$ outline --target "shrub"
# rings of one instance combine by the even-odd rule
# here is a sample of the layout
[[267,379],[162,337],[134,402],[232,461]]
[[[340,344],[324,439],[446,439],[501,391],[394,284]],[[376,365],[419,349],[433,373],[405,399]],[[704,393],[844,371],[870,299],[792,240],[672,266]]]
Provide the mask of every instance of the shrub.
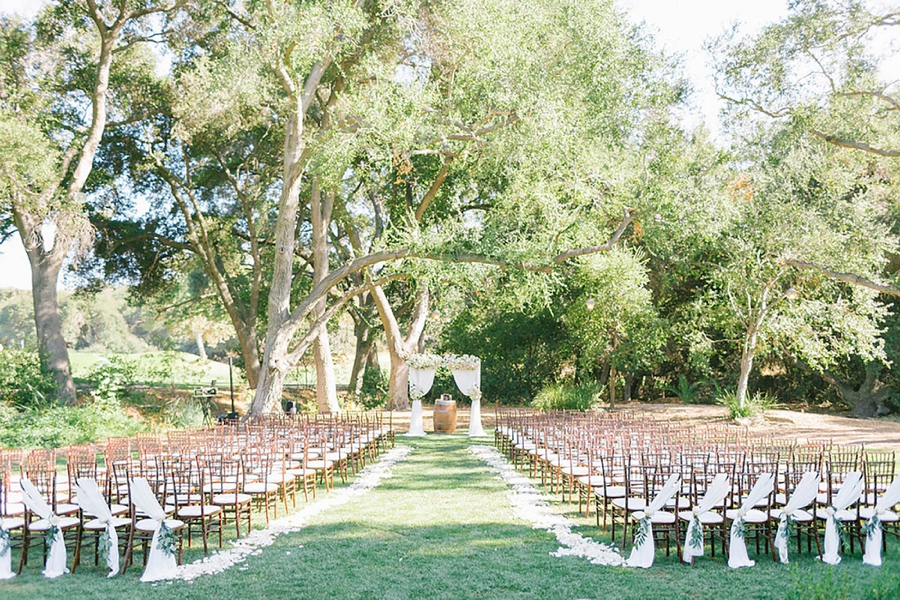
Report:
[[598,401],[603,387],[597,382],[591,381],[580,384],[562,383],[549,385],[540,390],[531,404],[535,408],[541,411],[560,410],[574,410],[585,411],[591,409]]
[[389,387],[387,379],[381,369],[366,368],[363,373],[362,382],[360,388],[360,395],[358,399],[359,404],[366,410],[382,407],[385,405]]
[[115,436],[131,436],[145,428],[143,423],[127,415],[117,402],[96,401],[82,406],[67,406],[53,405],[42,408],[30,407],[22,410],[7,406],[0,406],[0,447],[49,448],[91,442]]
[[747,395],[743,406],[740,406],[735,392],[729,391],[722,391],[717,398],[716,403],[725,406],[729,414],[729,417],[733,419],[757,416],[774,407],[776,403],[776,399],[768,394],[757,392],[751,396]]
[[688,383],[687,377],[680,373],[677,377],[677,385],[673,386],[665,386],[664,390],[678,397],[683,403],[688,404],[696,403],[698,398],[700,389],[702,382]]
[[12,349],[0,350],[0,402],[17,407],[37,407],[47,405],[55,393],[55,381],[51,375],[42,371],[38,353]]

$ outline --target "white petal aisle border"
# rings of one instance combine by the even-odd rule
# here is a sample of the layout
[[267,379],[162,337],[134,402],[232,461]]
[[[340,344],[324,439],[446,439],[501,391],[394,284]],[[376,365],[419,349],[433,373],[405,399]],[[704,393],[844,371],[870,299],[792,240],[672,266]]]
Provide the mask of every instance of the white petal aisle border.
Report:
[[298,531],[307,525],[311,519],[328,510],[344,504],[376,488],[382,480],[392,476],[391,467],[407,458],[412,449],[407,446],[398,446],[383,454],[378,462],[363,469],[351,484],[346,488],[335,490],[326,497],[311,504],[294,514],[272,521],[264,530],[255,530],[245,537],[232,542],[233,548],[216,552],[208,557],[179,567],[173,578],[189,581],[205,575],[217,574],[245,561],[248,557],[260,554],[264,548],[273,544],[277,536]]
[[606,544],[598,543],[577,533],[572,531],[573,524],[564,516],[554,511],[545,498],[532,484],[528,478],[517,472],[514,468],[494,447],[475,445],[468,448],[471,453],[489,465],[492,471],[498,474],[500,479],[512,487],[507,494],[511,501],[516,515],[524,520],[531,522],[534,529],[544,529],[554,534],[562,547],[550,554],[557,557],[568,556],[578,556],[583,557],[593,564],[608,566],[622,566],[625,562],[617,549]]

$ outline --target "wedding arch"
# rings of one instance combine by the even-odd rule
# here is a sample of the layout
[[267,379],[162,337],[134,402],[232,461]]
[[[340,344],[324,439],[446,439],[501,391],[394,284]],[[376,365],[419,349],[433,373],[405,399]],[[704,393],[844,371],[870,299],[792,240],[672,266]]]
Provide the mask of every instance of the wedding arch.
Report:
[[421,399],[431,390],[436,372],[441,366],[450,369],[460,392],[471,400],[469,437],[480,437],[486,435],[481,422],[481,362],[479,357],[468,355],[440,355],[424,353],[411,355],[406,361],[409,368],[409,394],[412,399],[412,409],[409,436],[426,436],[423,424]]

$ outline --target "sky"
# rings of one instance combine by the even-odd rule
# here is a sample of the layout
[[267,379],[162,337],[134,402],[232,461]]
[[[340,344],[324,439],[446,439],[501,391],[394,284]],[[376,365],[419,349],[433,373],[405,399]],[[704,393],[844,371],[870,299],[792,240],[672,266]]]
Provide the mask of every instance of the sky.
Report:
[[[751,2],[732,2],[717,0],[618,0],[620,6],[634,23],[644,23],[654,33],[658,46],[670,53],[680,54],[688,77],[693,83],[695,94],[691,107],[684,115],[685,125],[692,129],[704,121],[714,136],[718,130],[717,116],[719,104],[713,89],[712,71],[707,65],[708,59],[703,50],[703,45],[706,40],[723,32],[737,21],[749,32],[769,22],[776,21],[786,13],[787,0],[755,0]],[[30,290],[30,269],[18,234],[14,234],[10,240],[0,246],[0,288],[12,287]],[[41,0],[0,0],[0,13],[18,13],[24,16],[32,16],[41,4]]]

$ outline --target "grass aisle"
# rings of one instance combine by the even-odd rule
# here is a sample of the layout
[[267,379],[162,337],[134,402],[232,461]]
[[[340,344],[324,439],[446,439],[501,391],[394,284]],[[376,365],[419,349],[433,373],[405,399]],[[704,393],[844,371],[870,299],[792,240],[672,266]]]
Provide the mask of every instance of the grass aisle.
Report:
[[[177,582],[148,585],[138,583],[139,568],[123,578],[106,580],[93,568],[50,582],[35,574],[0,585],[0,597],[5,598],[188,598],[429,598],[533,598],[537,599],[616,598],[896,598],[900,593],[899,544],[892,538],[881,570],[861,566],[859,550],[834,569],[803,555],[788,565],[777,565],[763,555],[754,569],[729,570],[721,557],[700,559],[694,569],[680,565],[676,557],[657,556],[657,564],[648,571],[591,565],[584,558],[550,556],[560,546],[553,535],[515,518],[507,495],[509,487],[467,450],[473,441],[463,435],[443,436],[430,435],[425,438],[398,438],[398,443],[415,448],[405,461],[393,466],[393,475],[367,494],[319,515],[301,531],[277,537],[273,545],[223,574],[198,578],[191,583]],[[576,519],[583,535],[597,534],[592,520]]]

